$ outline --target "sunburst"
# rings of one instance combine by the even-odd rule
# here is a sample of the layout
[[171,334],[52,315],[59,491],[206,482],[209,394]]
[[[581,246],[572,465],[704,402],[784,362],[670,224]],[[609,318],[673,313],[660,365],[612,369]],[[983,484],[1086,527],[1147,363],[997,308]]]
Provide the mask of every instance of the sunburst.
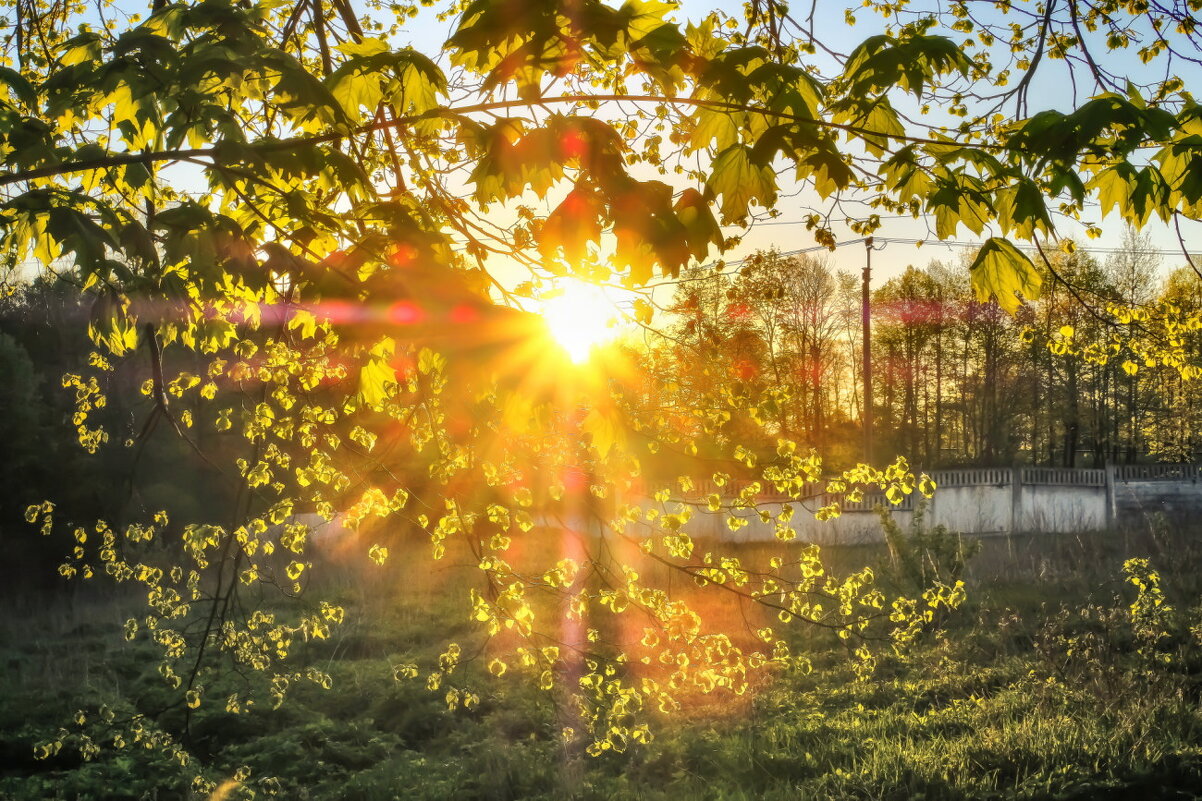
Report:
[[618,323],[620,315],[613,299],[601,287],[581,281],[574,280],[563,284],[558,292],[542,301],[540,312],[551,335],[574,363],[581,364],[589,360],[594,348],[611,340],[618,334]]

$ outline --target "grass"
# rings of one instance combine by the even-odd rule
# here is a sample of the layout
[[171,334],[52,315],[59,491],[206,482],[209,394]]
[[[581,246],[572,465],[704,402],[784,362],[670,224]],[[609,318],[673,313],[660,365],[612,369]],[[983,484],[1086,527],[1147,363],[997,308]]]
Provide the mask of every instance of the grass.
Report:
[[[486,679],[477,660],[464,669],[483,699],[477,709],[452,711],[420,681],[394,681],[394,663],[434,658],[446,640],[472,641],[458,601],[460,573],[419,570],[406,577],[404,594],[348,582],[340,588],[353,620],[305,655],[333,675],[333,689],[299,685],[281,708],[236,716],[208,703],[196,714],[188,746],[194,762],[183,768],[154,749],[106,747],[91,761],[68,748],[46,761],[33,760],[33,749],[84,707],[91,717],[100,702],[118,710],[148,709],[162,697],[153,651],[143,642],[124,643],[119,632],[125,605],[120,598],[88,597],[29,605],[0,624],[0,799],[203,799],[191,783],[198,772],[219,780],[249,768],[242,790],[288,799],[866,799],[1188,798],[1202,792],[1202,661],[1198,532],[1155,525],[1139,530],[1093,535],[988,540],[969,566],[970,602],[906,655],[883,657],[874,680],[859,683],[838,649],[816,649],[812,674],[781,674],[742,705],[719,699],[656,722],[656,740],[625,754],[586,758],[557,738],[561,721],[553,697],[519,682]],[[1121,564],[1129,556],[1148,556],[1161,573],[1167,599],[1178,611],[1156,636],[1141,634],[1129,621],[1133,589],[1122,583]],[[887,559],[879,550],[831,552],[831,560],[854,565]],[[210,691],[216,698],[237,687],[240,678],[228,675]],[[164,728],[181,728],[182,715],[166,713]]]

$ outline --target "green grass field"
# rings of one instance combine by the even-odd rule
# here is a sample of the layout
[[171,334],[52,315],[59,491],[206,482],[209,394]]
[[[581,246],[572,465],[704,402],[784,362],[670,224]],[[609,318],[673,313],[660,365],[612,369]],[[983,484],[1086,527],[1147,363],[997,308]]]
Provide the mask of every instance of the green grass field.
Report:
[[[519,679],[487,677],[482,659],[468,659],[463,678],[482,698],[474,709],[453,711],[419,679],[395,680],[395,664],[433,659],[449,639],[463,643],[466,656],[480,640],[469,626],[455,568],[415,568],[398,592],[386,581],[360,582],[347,575],[331,588],[348,607],[348,622],[329,640],[307,645],[301,660],[324,668],[334,679],[330,690],[299,683],[281,707],[234,715],[216,704],[202,706],[185,737],[191,762],[183,767],[159,750],[107,740],[99,706],[120,717],[170,706],[150,645],[120,636],[127,605],[118,597],[24,598],[11,605],[0,634],[0,799],[161,799],[269,797],[292,799],[683,799],[1192,798],[1202,794],[1202,614],[1199,603],[1202,533],[1153,524],[1140,530],[1093,535],[988,540],[969,566],[970,601],[904,656],[884,655],[873,680],[858,682],[844,653],[819,638],[810,643],[815,669],[808,675],[778,674],[746,698],[712,697],[654,723],[655,740],[622,753],[589,758],[559,739],[564,713],[555,695]],[[1158,617],[1156,632],[1131,612],[1136,590],[1122,579],[1123,560],[1143,556],[1160,572],[1169,614]],[[865,548],[829,553],[832,562],[889,564],[883,551]],[[47,759],[35,760],[34,745],[55,737],[61,726],[69,733],[67,746]],[[216,697],[244,689],[251,679],[228,673],[209,692]],[[72,744],[76,732],[90,732],[103,748],[88,760]],[[159,714],[163,728],[185,738],[179,708]],[[216,793],[192,782],[199,773],[222,786]]]

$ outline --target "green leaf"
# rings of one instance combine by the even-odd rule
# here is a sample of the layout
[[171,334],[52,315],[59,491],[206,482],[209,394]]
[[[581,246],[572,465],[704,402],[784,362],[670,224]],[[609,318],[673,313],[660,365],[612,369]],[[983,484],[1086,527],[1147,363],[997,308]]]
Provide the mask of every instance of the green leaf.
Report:
[[334,49],[353,59],[370,57],[386,53],[390,50],[387,44],[383,39],[372,37],[365,37],[357,42],[346,42],[336,45]]
[[842,155],[829,141],[797,163],[796,175],[799,180],[808,177],[812,179],[815,189],[823,199],[849,186],[854,181],[854,174]]
[[996,193],[996,207],[999,222],[1004,232],[1014,232],[1019,238],[1030,239],[1037,230],[1050,236],[1053,226],[1042,193],[1034,182],[1027,179],[1020,179]]
[[437,107],[439,103],[439,96],[445,92],[447,87],[445,76],[435,63],[425,56],[409,47],[399,53],[398,66],[399,94],[394,98],[397,108],[404,113],[421,114]]
[[1179,208],[1186,214],[1196,218],[1202,214],[1202,135],[1194,134],[1180,139],[1163,149],[1154,160],[1160,165],[1160,171],[1173,192],[1170,202],[1173,206]]
[[18,72],[12,68],[0,66],[0,82],[6,84],[14,97],[23,105],[32,108],[37,105],[37,94],[27,79]]
[[711,244],[720,249],[723,244],[723,238],[719,224],[712,212],[711,207],[702,194],[695,189],[689,188],[684,191],[674,205],[675,214],[685,228],[688,247],[693,257],[702,262],[708,255]]
[[745,219],[751,202],[755,201],[768,208],[776,202],[776,187],[775,174],[769,165],[755,163],[751,157],[751,148],[741,145],[734,145],[721,152],[714,162],[707,186],[714,195],[722,197],[721,214],[723,223],[735,223]]
[[946,172],[938,183],[938,189],[928,197],[927,210],[935,215],[937,236],[941,239],[948,239],[955,236],[958,225],[962,223],[977,235],[983,232],[986,223],[993,215],[979,179],[960,171],[955,173]]
[[888,147],[892,137],[904,136],[906,132],[896,112],[885,97],[878,97],[868,103],[866,108],[862,98],[851,98],[852,102],[842,105],[832,117],[836,123],[853,126],[858,130],[848,133],[849,138],[858,137],[868,152],[875,156],[882,156]]
[[631,47],[631,56],[633,61],[656,80],[664,92],[673,93],[683,84],[685,76],[682,68],[686,62],[688,55],[685,36],[676,24],[662,24],[646,35],[634,42]]
[[735,115],[724,109],[701,108],[695,115],[695,123],[691,136],[689,150],[707,149],[713,142],[717,150],[722,151],[739,141],[739,131]]
[[587,252],[587,242],[599,240],[602,228],[600,220],[604,213],[604,205],[592,189],[579,183],[546,219],[540,235],[539,246],[544,258],[551,258],[559,248],[563,249],[565,259],[572,264],[582,261]]
[[854,50],[844,69],[844,78],[848,83],[847,95],[851,97],[867,97],[896,87],[920,97],[928,83],[938,75],[953,73],[965,74],[971,66],[969,59],[956,43],[947,37],[912,34],[900,40],[890,35],[883,34],[868,38]]
[[1171,190],[1159,171],[1154,166],[1146,166],[1138,171],[1136,182],[1124,209],[1124,218],[1137,228],[1142,228],[1153,213],[1157,214],[1163,221],[1167,222],[1172,212],[1168,205]]
[[1042,278],[1030,259],[1005,238],[991,237],[980,249],[970,268],[970,281],[979,302],[986,302],[992,297],[996,298],[999,306],[1009,313],[1014,314],[1020,306],[1020,300],[1016,293],[1021,293],[1023,298],[1030,301],[1037,300],[1040,295]]
[[97,61],[101,59],[102,40],[99,34],[94,32],[84,32],[62,43],[62,54],[60,58],[61,63],[68,66],[78,64],[84,64]]
[[110,290],[100,293],[92,305],[88,327],[88,333],[92,340],[103,345],[113,354],[119,356],[136,349],[138,337],[137,332],[137,321],[129,315],[129,298]]
[[366,109],[370,114],[377,108],[384,95],[384,91],[379,75],[373,74],[354,68],[356,62],[349,62],[338,69],[329,79],[329,87],[333,96],[349,116],[357,121],[364,118]]
[[105,258],[106,248],[117,249],[117,244],[111,231],[98,223],[89,216],[71,207],[62,206],[50,209],[45,226],[46,233],[57,241],[64,252],[69,251],[75,253],[75,261],[84,274],[100,271],[103,265],[107,264]]
[[658,262],[665,274],[675,275],[689,260],[688,231],[673,211],[671,187],[656,181],[638,181],[625,178],[610,188],[609,204],[616,244],[613,260],[619,267],[630,266],[629,282],[639,286],[651,278],[653,265]]
[[776,157],[779,152],[796,163],[805,154],[811,154],[819,149],[829,148],[829,143],[824,141],[817,126],[806,123],[793,123],[768,127],[759,137],[752,148],[751,159],[754,164],[770,164]]
[[1098,192],[1100,209],[1103,217],[1107,216],[1113,207],[1118,206],[1121,212],[1126,205],[1134,189],[1137,177],[1135,168],[1128,164],[1122,163],[1101,171],[1088,182],[1087,187]]
[[910,146],[897,151],[881,166],[880,173],[885,181],[885,186],[892,191],[896,200],[903,203],[924,199],[933,183],[931,177],[919,164],[914,147]]

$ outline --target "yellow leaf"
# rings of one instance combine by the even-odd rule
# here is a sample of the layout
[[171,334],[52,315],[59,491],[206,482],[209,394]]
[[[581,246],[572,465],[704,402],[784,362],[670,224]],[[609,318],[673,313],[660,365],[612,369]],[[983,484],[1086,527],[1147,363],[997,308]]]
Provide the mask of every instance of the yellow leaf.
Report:
[[378,545],[372,545],[369,551],[369,558],[378,565],[383,565],[387,559],[389,554],[388,548]]
[[302,338],[311,338],[315,335],[316,329],[316,318],[311,312],[301,309],[297,309],[291,318],[288,322],[288,328],[294,330],[300,329]]
[[1017,292],[1021,292],[1026,301],[1039,299],[1042,282],[1042,278],[1029,258],[1015,247],[1009,240],[993,236],[982,246],[970,268],[971,283],[978,300],[985,303],[993,296],[1001,308],[1011,314],[1016,312],[1020,304]]
[[581,430],[591,436],[592,446],[602,458],[608,456],[615,444],[625,439],[623,430],[618,422],[610,415],[596,408],[592,408],[581,423]]
[[387,362],[380,358],[374,357],[368,360],[360,370],[360,394],[366,404],[375,407],[387,399],[390,387],[396,385],[396,372]]

